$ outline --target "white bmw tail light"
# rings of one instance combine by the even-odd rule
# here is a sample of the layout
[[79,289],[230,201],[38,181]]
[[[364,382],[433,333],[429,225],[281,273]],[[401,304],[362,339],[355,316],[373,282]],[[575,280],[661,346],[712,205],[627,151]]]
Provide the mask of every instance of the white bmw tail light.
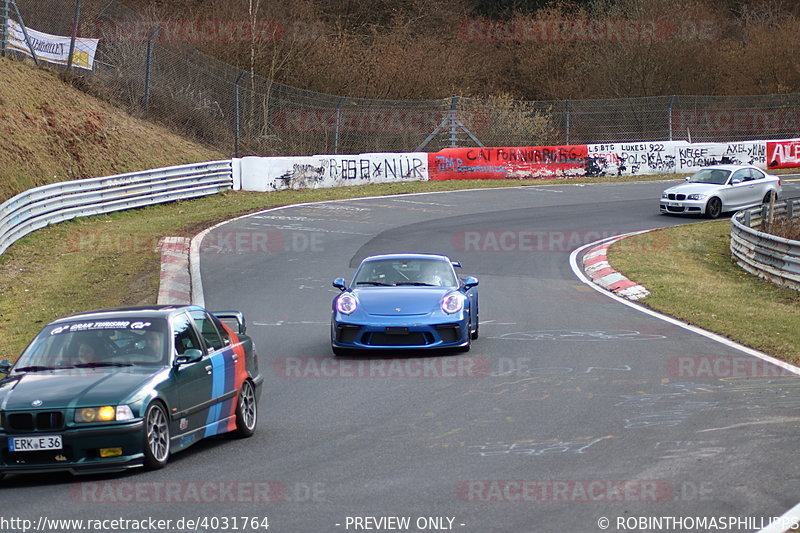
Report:
[[348,293],[344,293],[337,299],[336,306],[337,309],[340,313],[348,315],[352,313],[356,310],[357,306],[357,300],[353,295]]
[[453,314],[458,312],[462,310],[464,306],[464,297],[461,293],[453,292],[445,295],[442,300],[441,304],[441,308],[445,313],[449,314]]

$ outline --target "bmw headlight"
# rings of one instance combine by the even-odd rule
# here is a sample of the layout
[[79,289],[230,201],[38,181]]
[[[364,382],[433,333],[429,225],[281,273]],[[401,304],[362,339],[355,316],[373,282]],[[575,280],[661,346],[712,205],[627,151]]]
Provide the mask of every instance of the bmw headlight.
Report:
[[668,194],[667,192],[663,192],[661,198],[664,199],[668,199]]
[[453,314],[458,312],[462,310],[464,306],[464,302],[465,298],[461,293],[456,292],[452,292],[445,295],[442,300],[441,304],[441,308],[445,313],[449,314]]
[[353,294],[345,293],[340,295],[336,303],[336,307],[339,312],[346,315],[352,314],[357,308],[357,301]]
[[689,200],[703,200],[707,198],[707,195],[703,194],[691,194],[687,196],[688,201]]
[[110,422],[111,421],[126,421],[134,418],[131,408],[127,405],[120,405],[116,406],[107,406],[84,408],[76,409],[74,421],[77,423]]

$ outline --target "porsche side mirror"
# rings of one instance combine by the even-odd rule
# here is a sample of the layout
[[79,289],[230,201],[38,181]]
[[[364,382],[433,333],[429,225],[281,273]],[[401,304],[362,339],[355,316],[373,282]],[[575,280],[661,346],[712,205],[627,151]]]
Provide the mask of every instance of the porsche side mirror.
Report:
[[2,359],[4,360],[0,360],[0,373],[7,374],[9,373],[13,365],[8,359]]
[[460,261],[451,261],[452,266],[456,268],[462,268],[462,265]]
[[346,284],[345,279],[340,277],[341,278],[337,278],[332,282],[332,286],[339,289],[341,291],[347,290],[346,289]]
[[183,354],[178,356],[175,360],[175,366],[179,366],[196,362],[202,359],[203,355],[202,351],[198,349],[187,349]]
[[691,176],[687,176],[684,178],[685,179],[683,180],[688,182],[690,180]]
[[469,277],[465,279],[464,284],[464,289],[467,290],[479,285],[479,282],[477,278],[473,277]]

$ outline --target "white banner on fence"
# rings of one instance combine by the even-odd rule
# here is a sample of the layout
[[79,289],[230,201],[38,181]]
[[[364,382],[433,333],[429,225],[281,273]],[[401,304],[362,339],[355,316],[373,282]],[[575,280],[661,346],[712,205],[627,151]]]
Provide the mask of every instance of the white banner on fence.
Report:
[[378,153],[351,155],[327,155],[280,157],[247,157],[239,159],[238,177],[241,181],[241,189],[262,192],[287,189],[316,188],[391,182],[428,180],[428,154],[423,152],[417,153]]
[[[53,63],[65,65],[68,63],[71,38],[43,33],[26,27],[27,32],[37,59]],[[96,51],[99,39],[76,38],[72,65],[83,69],[92,70]],[[22,26],[14,20],[8,19],[7,46],[11,49],[18,51],[27,55],[32,56],[24,35]]]

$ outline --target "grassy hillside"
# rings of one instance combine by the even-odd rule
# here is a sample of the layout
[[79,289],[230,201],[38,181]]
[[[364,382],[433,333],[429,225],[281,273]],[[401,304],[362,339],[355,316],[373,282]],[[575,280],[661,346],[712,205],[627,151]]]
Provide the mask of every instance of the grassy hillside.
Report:
[[189,141],[149,122],[135,118],[104,102],[87,95],[59,79],[56,73],[0,57],[0,129],[2,136],[0,147],[0,202],[29,188],[53,182],[100,176],[177,164],[224,158],[223,154]]

